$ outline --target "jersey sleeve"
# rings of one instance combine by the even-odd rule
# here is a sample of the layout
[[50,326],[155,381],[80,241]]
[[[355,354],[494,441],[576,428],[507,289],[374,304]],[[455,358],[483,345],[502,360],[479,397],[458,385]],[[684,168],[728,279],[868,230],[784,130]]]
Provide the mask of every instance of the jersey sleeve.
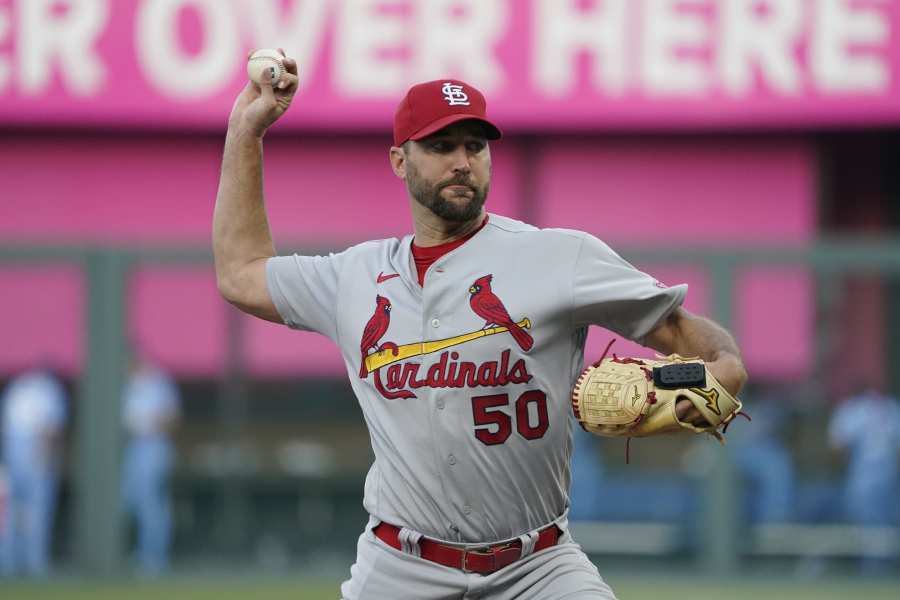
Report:
[[336,317],[340,268],[343,261],[343,254],[331,254],[327,256],[304,256],[296,255],[272,257],[267,262],[266,269],[267,285],[272,301],[286,325],[295,329],[318,332],[334,340],[337,332]]
[[842,449],[851,446],[865,429],[864,419],[859,418],[864,416],[864,411],[861,411],[854,400],[848,400],[839,406],[832,415],[828,429],[828,439],[832,448]]
[[658,323],[683,302],[687,292],[687,284],[666,287],[651,276],[637,269],[623,259],[602,241],[593,236],[585,234],[576,260],[573,281],[573,321],[576,326],[599,325],[631,340],[640,342]]

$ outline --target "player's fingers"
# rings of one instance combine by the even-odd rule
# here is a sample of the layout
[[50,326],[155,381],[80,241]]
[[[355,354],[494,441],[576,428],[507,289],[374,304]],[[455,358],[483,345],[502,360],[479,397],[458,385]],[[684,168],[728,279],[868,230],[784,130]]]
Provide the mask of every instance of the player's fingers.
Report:
[[261,95],[267,105],[274,106],[276,102],[274,91],[272,85],[268,83],[263,83],[259,85],[261,91]]
[[688,410],[685,416],[685,420],[690,423],[696,425],[700,425],[703,421],[702,416],[696,408],[692,408]]
[[689,411],[694,408],[692,403],[688,399],[677,401],[675,409],[676,417],[679,421],[686,421]]
[[298,86],[299,80],[296,75],[288,72],[285,72],[281,77],[277,85],[278,89],[290,94],[294,93]]
[[283,62],[286,71],[294,75],[298,75],[298,66],[296,60],[289,58],[284,58]]
[[676,405],[676,416],[679,421],[688,423],[700,427],[709,425],[708,421],[704,418],[698,409],[688,400],[681,400]]
[[278,52],[283,56],[281,57],[286,57],[286,53],[284,49],[280,47],[277,48]]

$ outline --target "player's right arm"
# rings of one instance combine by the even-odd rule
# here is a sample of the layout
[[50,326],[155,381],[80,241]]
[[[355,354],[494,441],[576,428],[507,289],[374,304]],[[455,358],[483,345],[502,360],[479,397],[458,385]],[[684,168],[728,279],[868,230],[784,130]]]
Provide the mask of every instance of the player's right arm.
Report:
[[225,299],[243,311],[280,324],[282,319],[274,305],[267,288],[266,261],[276,255],[264,205],[263,184],[262,141],[266,130],[286,112],[298,87],[297,66],[294,60],[287,58],[283,61],[287,71],[275,87],[248,82],[236,100],[229,119],[221,172],[213,219],[213,249],[218,290]]

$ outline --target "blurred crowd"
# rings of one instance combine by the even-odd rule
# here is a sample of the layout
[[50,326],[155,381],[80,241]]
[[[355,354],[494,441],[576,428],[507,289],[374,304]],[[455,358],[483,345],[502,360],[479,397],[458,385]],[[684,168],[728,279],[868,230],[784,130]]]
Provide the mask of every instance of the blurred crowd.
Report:
[[[50,572],[61,466],[67,452],[62,438],[72,410],[70,397],[63,380],[48,361],[10,379],[0,398],[0,414],[2,418],[2,461],[0,465],[0,574],[7,576],[46,577]],[[168,485],[176,455],[170,434],[179,421],[180,399],[178,388],[170,376],[146,357],[136,353],[132,357],[129,376],[122,397],[122,423],[126,441],[122,457],[122,510],[134,521],[136,532],[136,569],[141,574],[150,578],[166,571],[173,526]]]

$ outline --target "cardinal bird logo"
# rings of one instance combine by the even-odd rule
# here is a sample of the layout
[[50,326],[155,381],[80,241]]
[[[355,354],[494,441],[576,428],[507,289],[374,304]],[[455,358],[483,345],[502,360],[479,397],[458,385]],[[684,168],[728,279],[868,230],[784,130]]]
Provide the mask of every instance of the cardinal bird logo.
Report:
[[476,280],[469,289],[470,295],[470,306],[476,314],[485,320],[484,330],[492,325],[506,327],[522,350],[526,352],[532,348],[534,342],[532,337],[513,320],[501,300],[491,291],[492,274],[488,274]]
[[369,350],[373,348],[378,349],[378,342],[384,336],[388,329],[390,322],[390,314],[392,307],[390,300],[384,296],[376,295],[376,305],[374,313],[365,326],[360,347],[362,358],[361,363],[360,378],[366,378],[368,374],[366,363],[366,358]]

